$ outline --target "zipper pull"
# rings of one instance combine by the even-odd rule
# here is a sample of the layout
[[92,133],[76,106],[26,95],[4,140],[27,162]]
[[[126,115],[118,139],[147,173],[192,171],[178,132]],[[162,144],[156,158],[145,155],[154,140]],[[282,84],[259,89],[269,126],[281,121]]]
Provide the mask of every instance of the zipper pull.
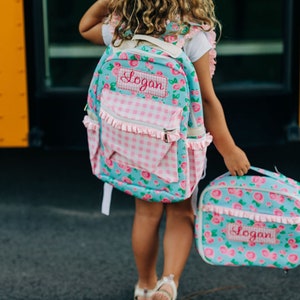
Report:
[[169,135],[168,134],[173,132],[177,129],[168,129],[164,128],[163,130],[164,132],[164,136],[163,141],[166,143],[170,143],[169,139]]

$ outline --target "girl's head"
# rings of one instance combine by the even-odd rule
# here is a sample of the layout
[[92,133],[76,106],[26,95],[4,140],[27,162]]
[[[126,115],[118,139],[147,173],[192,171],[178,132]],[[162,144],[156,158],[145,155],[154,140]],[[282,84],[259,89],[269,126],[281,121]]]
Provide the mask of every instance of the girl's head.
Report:
[[131,39],[132,35],[137,33],[158,36],[165,34],[167,21],[175,22],[179,24],[179,32],[183,25],[185,28],[191,22],[208,25],[209,30],[219,24],[216,18],[213,0],[111,0],[109,6],[109,11],[111,16],[114,15],[118,16],[119,21],[116,25],[113,40],[114,43],[118,38],[120,40]]

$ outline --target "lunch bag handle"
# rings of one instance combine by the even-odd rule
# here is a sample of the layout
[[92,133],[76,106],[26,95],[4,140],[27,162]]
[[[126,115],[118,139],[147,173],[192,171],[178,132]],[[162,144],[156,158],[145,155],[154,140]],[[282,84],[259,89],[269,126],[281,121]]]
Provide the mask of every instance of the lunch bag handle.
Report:
[[[275,168],[276,172],[269,171],[264,169],[253,166],[251,166],[250,169],[256,172],[266,176],[270,177],[283,183],[291,185],[294,187],[295,187],[300,190],[300,183],[293,179],[289,178],[278,171],[276,167]],[[230,175],[230,172],[227,172],[217,178],[215,179],[220,179],[226,176]]]

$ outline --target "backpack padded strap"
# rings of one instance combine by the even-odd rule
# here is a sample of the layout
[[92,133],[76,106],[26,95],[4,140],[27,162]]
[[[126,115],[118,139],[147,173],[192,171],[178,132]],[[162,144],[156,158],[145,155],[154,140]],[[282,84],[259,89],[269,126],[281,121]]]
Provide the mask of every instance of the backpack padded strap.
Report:
[[137,34],[133,36],[132,40],[145,41],[150,43],[158,47],[166,52],[171,56],[175,58],[179,57],[181,55],[182,51],[183,50],[179,47],[175,45],[164,41],[154,37],[146,35]]

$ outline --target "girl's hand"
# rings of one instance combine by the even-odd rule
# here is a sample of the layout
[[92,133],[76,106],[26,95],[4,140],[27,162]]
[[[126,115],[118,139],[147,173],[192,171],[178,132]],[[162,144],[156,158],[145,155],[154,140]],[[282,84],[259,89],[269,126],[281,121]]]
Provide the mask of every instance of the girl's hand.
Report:
[[248,171],[250,167],[250,164],[246,155],[243,150],[236,146],[235,146],[229,151],[228,151],[226,155],[223,155],[224,160],[225,164],[231,175],[236,176],[241,176],[245,175]]

